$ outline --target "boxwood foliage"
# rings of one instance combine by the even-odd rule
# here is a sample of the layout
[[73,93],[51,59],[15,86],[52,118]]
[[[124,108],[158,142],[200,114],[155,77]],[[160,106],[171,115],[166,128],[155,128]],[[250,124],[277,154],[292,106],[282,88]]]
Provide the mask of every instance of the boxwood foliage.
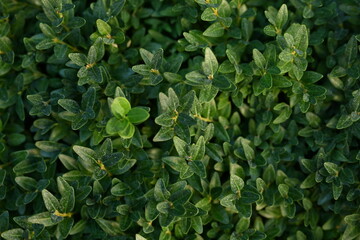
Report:
[[302,239],[360,239],[360,83],[359,33],[360,25],[360,5],[358,0],[292,0],[288,1],[242,0],[99,0],[92,1],[72,0],[0,0],[0,236],[5,240],[40,239],[176,240],[215,239],[223,240]]

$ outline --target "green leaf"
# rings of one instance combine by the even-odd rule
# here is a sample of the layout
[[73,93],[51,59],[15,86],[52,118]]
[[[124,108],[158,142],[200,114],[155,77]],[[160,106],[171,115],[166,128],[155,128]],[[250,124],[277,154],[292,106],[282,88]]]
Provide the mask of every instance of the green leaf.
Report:
[[224,32],[224,28],[221,24],[220,22],[215,22],[206,29],[203,33],[204,36],[211,37],[219,37],[223,36]]
[[34,179],[29,177],[23,176],[19,176],[15,178],[15,182],[21,187],[27,191],[32,192],[30,191],[35,191],[37,188],[37,181]]
[[327,89],[321,86],[315,85],[309,85],[307,86],[306,87],[307,91],[308,89],[308,94],[311,96],[315,97],[319,97],[325,95],[327,91]]
[[206,48],[205,51],[205,57],[203,65],[202,65],[204,73],[207,75],[211,75],[214,76],[218,69],[218,62],[215,55],[214,54],[210,48]]
[[191,147],[191,159],[192,161],[203,160],[205,153],[205,141],[203,136],[200,136],[196,144]]
[[304,71],[303,78],[302,76],[301,81],[305,83],[306,84],[311,84],[316,82],[320,80],[323,76],[322,74],[316,72],[310,71],[306,71],[305,73]]
[[161,202],[159,201],[164,201],[170,197],[170,192],[167,190],[164,182],[163,179],[158,179],[158,180],[155,185],[154,190],[154,196],[156,200],[156,201]]
[[173,111],[168,111],[164,113],[155,118],[155,123],[161,126],[168,127],[169,127],[173,126],[177,119],[177,112]]
[[97,161],[97,154],[92,149],[81,146],[79,146],[75,145],[74,147],[73,145],[73,149],[78,156],[83,160],[88,163],[96,163]]
[[57,198],[47,190],[45,189],[41,191],[43,199],[46,208],[48,211],[52,213],[56,211],[60,211],[60,204]]
[[111,111],[115,117],[119,118],[124,118],[126,115],[131,110],[131,106],[128,100],[124,97],[116,97],[113,101],[111,105]]
[[360,222],[360,214],[354,213],[356,214],[353,214],[345,216],[344,220],[347,224],[354,225],[355,225]]
[[56,142],[48,141],[38,141],[35,143],[36,147],[37,147],[43,151],[48,152],[54,152],[61,151],[62,147],[62,145]]
[[263,70],[265,70],[267,66],[267,63],[265,58],[261,52],[257,49],[253,49],[253,58],[255,62],[256,66]]
[[341,115],[341,116],[338,121],[336,125],[336,128],[339,129],[344,129],[350,127],[353,123],[352,118],[351,120],[351,115],[347,115],[348,114],[344,115]]
[[162,161],[173,169],[178,172],[182,172],[186,171],[187,167],[188,167],[184,158],[180,157],[168,156],[170,157],[164,157],[163,156]]
[[81,53],[69,53],[68,56],[73,63],[81,67],[86,65],[87,64],[87,60],[86,55],[85,55]]
[[311,174],[307,176],[303,182],[301,183],[300,188],[305,189],[311,188],[316,185],[315,177],[315,173],[311,173]]
[[169,140],[173,138],[174,136],[174,129],[169,127],[161,127],[161,128],[158,132],[153,139],[154,142],[160,142]]
[[119,132],[118,133],[122,138],[127,139],[132,138],[135,132],[135,126],[127,119],[121,119],[121,128]]
[[75,114],[80,113],[80,107],[77,102],[71,99],[59,99],[58,102],[58,104],[66,110],[70,112]]
[[202,178],[206,178],[206,170],[204,165],[203,162],[198,160],[199,161],[192,161],[188,163],[189,166],[192,171],[197,175]]
[[43,212],[34,215],[28,218],[28,221],[31,223],[37,224],[41,224],[45,226],[46,227],[54,226],[55,225],[63,219],[61,218],[56,218],[54,221],[52,218],[52,214],[49,212]]
[[300,50],[305,53],[308,47],[308,33],[307,29],[305,25],[302,25],[298,26],[297,24],[297,30],[294,37],[295,42],[295,46]]
[[355,239],[359,236],[360,236],[360,228],[357,226],[352,225],[348,225],[345,230],[342,236],[342,239],[346,239],[350,240]]
[[180,157],[187,157],[188,155],[187,149],[188,145],[185,141],[176,136],[173,139],[174,145]]
[[198,234],[202,234],[203,232],[203,227],[202,218],[199,216],[195,216],[197,217],[192,217],[191,220],[191,226]]
[[162,50],[161,48],[157,50],[154,54],[149,65],[151,68],[152,69],[159,70],[162,64],[163,56],[163,48]]
[[133,191],[129,185],[123,182],[120,182],[111,188],[111,194],[115,196],[125,196],[129,195],[133,193]]
[[241,192],[241,196],[240,200],[241,204],[250,204],[255,202],[259,200],[261,196],[260,195],[257,191],[258,190],[254,187],[250,185],[245,185]]
[[60,204],[63,213],[71,213],[69,212],[73,211],[75,204],[75,195],[74,188],[67,183],[62,177],[58,177],[57,180],[58,189],[61,195]]
[[150,116],[148,112],[144,109],[139,107],[134,107],[136,108],[132,108],[127,114],[127,117],[131,123],[136,124],[141,123],[147,120],[149,117]]
[[[95,46],[91,46],[88,52],[86,63],[87,61],[87,63],[92,65],[96,63],[97,61],[97,50]],[[93,69],[91,68],[93,67],[89,68],[89,69]]]
[[7,240],[22,240],[24,239],[24,235],[25,233],[23,229],[19,228],[16,228],[12,229],[5,231],[1,233],[1,237]]
[[245,184],[242,178],[236,175],[232,174],[230,177],[230,184],[232,192],[236,194],[240,194],[240,193],[243,188]]
[[341,184],[339,184],[339,185],[334,182],[332,184],[332,188],[333,196],[334,200],[338,200],[340,197],[343,189],[343,185]]
[[48,25],[44,23],[40,23],[39,26],[44,35],[50,38],[55,38],[57,35],[52,28]]
[[348,68],[356,61],[357,57],[357,53],[358,49],[357,40],[356,41],[354,34],[349,40],[347,44],[345,49],[344,56],[346,56],[346,63]]
[[118,119],[114,117],[107,122],[106,127],[106,132],[111,135],[117,134],[118,133],[123,130],[126,126],[127,125],[127,121],[124,119]]
[[149,66],[151,65],[152,57],[153,59],[153,54],[147,50],[142,48],[141,47],[139,51],[142,58],[146,65]]
[[101,19],[97,19],[96,21],[96,25],[98,30],[100,34],[105,36],[110,35],[111,31],[111,29],[110,25]]
[[275,24],[278,29],[282,29],[287,22],[288,18],[288,12],[287,5],[285,4],[283,4],[280,8],[276,16],[275,23]]
[[272,75],[269,73],[267,73],[260,78],[260,83],[263,87],[268,89],[272,87],[273,83]]
[[253,149],[250,145],[250,141],[247,139],[241,137],[240,140],[241,140],[241,144],[244,150],[245,156],[248,161],[251,161],[255,159],[255,153]]
[[330,175],[334,176],[338,176],[340,169],[337,164],[330,162],[325,162],[324,165],[325,168]]
[[9,229],[9,213],[8,211],[4,211],[4,212],[0,214],[0,231],[3,232],[4,232]]
[[286,184],[279,184],[278,186],[278,190],[283,198],[288,198],[289,188],[290,187]]
[[121,231],[119,222],[102,219],[95,219],[96,222],[100,227],[103,231],[111,236],[114,236],[122,234],[122,231]]
[[214,13],[213,8],[209,7],[205,9],[201,15],[201,20],[206,21],[210,21],[208,22],[214,21],[218,18],[217,17]]
[[65,218],[63,221],[59,222],[58,227],[58,229],[61,235],[64,239],[67,238],[72,228],[74,223],[74,219],[72,218]]
[[147,239],[139,234],[136,234],[135,236],[135,240],[147,240]]

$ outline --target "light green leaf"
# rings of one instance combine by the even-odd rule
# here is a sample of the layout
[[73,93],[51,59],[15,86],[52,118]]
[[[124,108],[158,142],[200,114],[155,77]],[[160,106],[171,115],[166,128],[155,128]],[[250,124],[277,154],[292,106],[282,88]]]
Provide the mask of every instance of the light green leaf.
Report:
[[195,145],[191,146],[191,160],[193,161],[202,160],[205,154],[205,141],[203,136],[200,136]]
[[96,21],[96,25],[98,30],[100,34],[105,36],[110,35],[111,31],[111,29],[110,25],[101,19],[97,19]]
[[210,48],[206,48],[205,51],[205,57],[203,65],[203,70],[205,74],[209,76],[209,75],[214,76],[218,69],[218,62],[215,55],[214,54]]
[[24,230],[20,228],[16,228],[12,229],[5,231],[1,233],[1,237],[7,240],[23,240],[24,238]]
[[187,152],[187,148],[188,144],[185,141],[180,138],[176,136],[173,138],[174,144],[174,145],[180,157],[185,157],[189,154]]
[[130,102],[124,97],[116,97],[113,101],[111,105],[111,111],[115,117],[120,118],[122,118],[126,116],[130,110],[131,108]]
[[241,137],[241,144],[244,150],[245,156],[248,161],[251,161],[255,159],[255,153],[253,149],[250,145],[250,141],[247,139]]
[[60,211],[60,204],[57,198],[47,190],[45,189],[41,191],[43,199],[46,208],[48,211],[52,213],[56,211]]
[[221,24],[220,22],[215,22],[206,29],[203,33],[204,36],[211,37],[219,37],[223,36],[224,32],[224,28]]
[[232,192],[236,194],[240,194],[241,191],[245,184],[242,178],[234,174],[233,173],[230,177],[230,184]]
[[288,19],[288,12],[287,5],[285,4],[283,4],[280,8],[278,12],[275,20],[275,24],[278,29],[282,29],[286,23]]
[[257,66],[261,69],[263,70],[266,69],[267,65],[266,60],[262,53],[258,50],[257,49],[253,49],[253,58],[255,62],[256,66]]
[[60,200],[60,205],[63,213],[70,213],[73,209],[75,205],[75,195],[74,188],[61,177],[58,177],[57,180],[58,189],[62,197]]
[[340,169],[340,168],[337,164],[330,162],[325,162],[324,165],[325,168],[330,175],[334,176],[338,176]]
[[305,25],[302,25],[298,26],[296,33],[294,37],[295,42],[295,46],[305,54],[308,47],[308,41],[309,43],[308,37],[308,33],[307,29]]

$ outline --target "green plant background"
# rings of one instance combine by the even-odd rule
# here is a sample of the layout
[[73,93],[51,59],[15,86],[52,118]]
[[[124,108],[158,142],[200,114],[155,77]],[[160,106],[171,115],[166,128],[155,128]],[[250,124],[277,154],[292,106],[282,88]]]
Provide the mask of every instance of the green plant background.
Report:
[[0,237],[7,240],[28,239],[70,239],[147,240],[201,239],[238,240],[285,239],[290,240],[315,239],[360,239],[360,83],[359,33],[360,25],[360,2],[356,0],[292,0],[288,1],[248,0],[81,0],[0,0]]

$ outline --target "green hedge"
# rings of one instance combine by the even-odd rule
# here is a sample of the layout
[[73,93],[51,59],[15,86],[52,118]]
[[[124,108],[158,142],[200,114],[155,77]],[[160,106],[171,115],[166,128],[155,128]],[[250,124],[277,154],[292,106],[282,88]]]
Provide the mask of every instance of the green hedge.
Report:
[[360,4],[359,0],[141,0],[0,0],[0,237],[7,240],[31,239],[182,240],[247,240],[276,239],[299,240],[360,239],[360,61],[359,54]]

